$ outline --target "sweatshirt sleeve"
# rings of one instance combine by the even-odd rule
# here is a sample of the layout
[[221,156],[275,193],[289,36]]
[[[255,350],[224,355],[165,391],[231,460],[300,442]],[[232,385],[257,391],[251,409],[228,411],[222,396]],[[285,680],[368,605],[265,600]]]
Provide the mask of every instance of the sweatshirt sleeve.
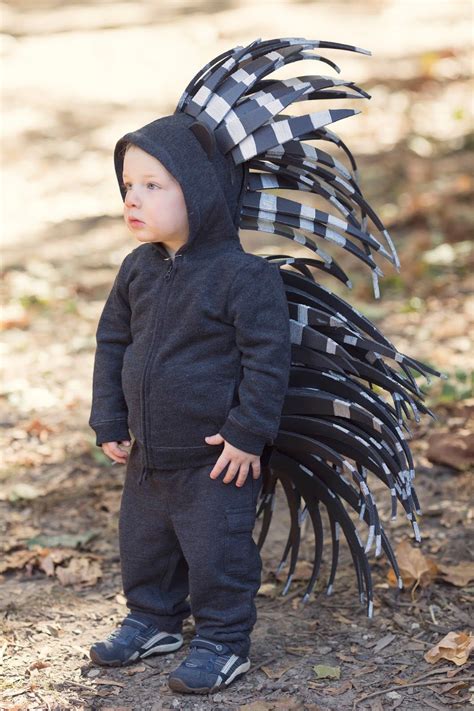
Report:
[[89,425],[96,432],[96,445],[99,446],[105,442],[130,440],[128,425],[128,411],[122,390],[121,375],[124,354],[127,347],[132,341],[130,320],[131,312],[128,297],[128,287],[127,278],[131,259],[131,253],[123,260],[105,304],[97,326],[96,339],[97,345],[95,355],[93,374],[92,403]]
[[236,342],[241,354],[241,363],[243,375],[239,388],[239,405],[232,408],[219,432],[224,439],[239,449],[260,456],[266,443],[271,445],[278,432],[283,405],[288,386],[291,360],[291,350],[289,312],[283,283],[278,267],[262,259],[238,271],[229,291],[228,310],[235,328]]

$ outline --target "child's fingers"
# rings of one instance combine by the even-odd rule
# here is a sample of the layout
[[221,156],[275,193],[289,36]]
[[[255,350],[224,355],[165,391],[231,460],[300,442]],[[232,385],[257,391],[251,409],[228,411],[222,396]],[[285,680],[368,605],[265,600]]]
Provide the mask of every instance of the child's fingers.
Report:
[[226,484],[231,482],[232,481],[239,470],[240,464],[237,462],[230,461],[228,469],[222,481]]
[[221,455],[215,464],[209,475],[211,479],[216,479],[221,473],[224,470],[228,463],[222,455],[223,453]]
[[128,453],[121,448],[117,442],[110,442],[104,444],[102,448],[106,455],[115,462],[121,464],[126,463],[128,457]]
[[115,455],[110,452],[105,451],[106,455],[112,460],[114,464],[124,464],[125,462],[123,459],[119,458]]
[[236,485],[236,486],[240,487],[243,486],[247,478],[249,469],[249,465],[247,464],[243,464],[240,466],[240,470],[237,478]]
[[251,464],[253,477],[254,479],[258,479],[261,474],[261,467],[260,458],[258,461]]
[[117,445],[117,452],[118,452],[120,456],[125,456],[126,459],[128,456],[128,451],[125,449],[123,448],[127,445],[126,444],[125,442],[122,442]]

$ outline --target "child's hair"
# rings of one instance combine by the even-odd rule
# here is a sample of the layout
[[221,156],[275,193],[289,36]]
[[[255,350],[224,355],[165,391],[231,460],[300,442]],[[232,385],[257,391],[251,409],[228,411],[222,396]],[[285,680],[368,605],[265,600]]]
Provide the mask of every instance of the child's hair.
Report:
[[127,151],[130,147],[134,145],[132,142],[128,141],[121,147],[120,151],[120,155],[123,159]]

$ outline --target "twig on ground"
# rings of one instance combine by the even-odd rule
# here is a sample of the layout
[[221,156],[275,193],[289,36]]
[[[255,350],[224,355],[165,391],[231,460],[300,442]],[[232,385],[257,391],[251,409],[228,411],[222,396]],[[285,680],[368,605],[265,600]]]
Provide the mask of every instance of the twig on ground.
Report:
[[279,659],[280,658],[276,656],[272,657],[272,658],[264,660],[257,665],[253,667],[248,671],[247,676],[247,677],[252,673],[257,671],[263,666],[270,664]]
[[[354,701],[353,706],[354,710],[358,704],[368,699],[393,691],[399,691],[409,687],[415,687],[426,686],[449,683],[453,683],[453,678],[445,679],[412,682],[402,685],[394,685],[385,689],[374,692]],[[457,680],[459,682],[469,682],[474,681],[474,676],[472,677],[465,677]]]

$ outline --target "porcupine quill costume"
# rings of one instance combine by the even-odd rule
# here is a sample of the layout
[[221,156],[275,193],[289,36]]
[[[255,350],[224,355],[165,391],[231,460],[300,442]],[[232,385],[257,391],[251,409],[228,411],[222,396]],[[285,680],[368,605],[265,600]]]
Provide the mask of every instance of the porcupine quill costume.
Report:
[[[262,548],[271,522],[276,483],[280,481],[286,496],[291,517],[289,536],[279,569],[290,559],[289,573],[282,594],[288,592],[298,557],[302,522],[308,517],[315,534],[314,568],[303,599],[307,600],[318,578],[323,550],[323,529],[320,504],[327,509],[332,540],[332,562],[326,593],[332,593],[338,560],[340,528],[347,539],[354,564],[361,603],[366,601],[368,617],[373,615],[373,592],[368,554],[375,539],[375,556],[385,552],[402,587],[397,560],[381,524],[368,479],[369,471],[390,489],[393,518],[398,498],[412,526],[416,540],[420,540],[415,514],[421,513],[412,481],[415,473],[412,456],[403,431],[410,432],[402,417],[419,419],[418,411],[434,416],[422,403],[423,396],[410,370],[445,377],[430,367],[403,354],[361,313],[316,281],[309,267],[327,272],[350,287],[349,279],[337,262],[316,243],[315,237],[340,246],[371,268],[375,298],[379,298],[378,277],[383,274],[372,258],[372,249],[399,269],[399,261],[391,238],[373,209],[364,200],[358,182],[356,163],[349,149],[326,125],[360,112],[352,109],[330,109],[293,117],[281,113],[293,103],[306,100],[371,97],[354,83],[325,76],[303,76],[282,80],[264,78],[282,66],[304,59],[317,59],[340,71],[332,61],[307,51],[317,48],[343,49],[370,55],[369,51],[343,44],[299,38],[282,38],[263,41],[259,38],[245,47],[238,46],[217,56],[197,73],[182,95],[174,114],[184,113],[195,120],[191,128],[209,156],[217,149],[245,174],[239,228],[280,235],[308,248],[320,259],[273,255],[265,258],[287,269],[281,269],[290,314],[292,357],[290,378],[279,431],[267,462],[262,462],[263,486],[257,516],[264,516],[258,544]],[[328,201],[340,217],[273,194],[280,189],[317,194]],[[351,170],[323,150],[303,142],[320,138],[343,149],[349,158]],[[364,546],[346,508],[354,510],[368,526],[368,538]],[[387,250],[368,229],[369,218],[387,241]],[[391,406],[374,388],[386,390],[394,400]],[[385,359],[398,363],[402,373],[391,367]],[[340,89],[348,85],[354,93]]]

